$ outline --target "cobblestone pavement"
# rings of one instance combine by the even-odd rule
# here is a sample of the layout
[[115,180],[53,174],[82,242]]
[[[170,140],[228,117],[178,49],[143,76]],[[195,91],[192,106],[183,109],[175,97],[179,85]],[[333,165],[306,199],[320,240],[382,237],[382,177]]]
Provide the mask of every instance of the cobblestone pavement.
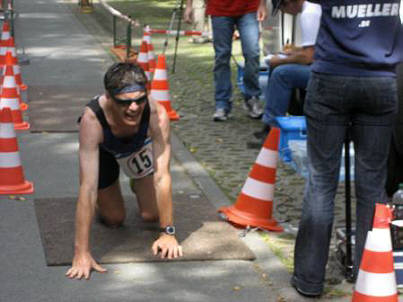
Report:
[[[175,74],[169,73],[170,90],[172,99],[172,106],[181,116],[180,121],[171,123],[172,129],[199,162],[234,203],[260,150],[251,150],[246,148],[246,143],[252,136],[252,132],[261,129],[261,122],[247,117],[242,107],[243,97],[235,84],[236,66],[232,60],[232,81],[234,86],[232,118],[225,122],[212,122],[212,115],[214,110],[213,65],[214,53],[211,43],[203,44],[192,44],[187,37],[182,37],[179,41],[179,47]],[[292,229],[296,229],[300,215],[305,180],[300,176],[289,166],[279,161],[277,172],[274,199],[274,217],[280,221],[289,223]],[[166,2],[140,1],[136,2],[141,10],[123,1],[107,1],[114,7],[133,16],[137,16],[143,24],[151,24],[152,28],[166,28],[172,12],[174,1]],[[291,234],[275,234],[263,235],[270,246],[281,246],[279,253],[280,257],[290,270],[292,269],[292,251],[295,238],[292,231]],[[341,183],[337,192],[335,205],[335,226],[344,226],[344,187]],[[95,2],[95,12],[91,15],[103,28],[112,33],[112,21],[110,15],[99,5]],[[340,283],[342,278],[332,255],[329,267],[328,280],[328,285]],[[152,41],[157,55],[163,50],[164,36],[153,35]],[[170,39],[167,51],[167,59],[170,70],[173,59],[174,39]],[[233,52],[237,60],[241,60],[240,41],[234,41]],[[141,29],[135,29],[133,34],[135,49],[140,45]],[[79,19],[86,25],[85,16],[80,15]],[[91,23],[86,26],[91,30]],[[100,41],[105,44],[105,37]],[[108,39],[112,42],[112,35]]]

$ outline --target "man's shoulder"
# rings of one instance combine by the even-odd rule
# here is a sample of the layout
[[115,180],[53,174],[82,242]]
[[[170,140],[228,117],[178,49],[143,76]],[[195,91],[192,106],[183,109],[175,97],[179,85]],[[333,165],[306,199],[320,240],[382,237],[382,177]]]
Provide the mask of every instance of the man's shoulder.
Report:
[[162,105],[156,101],[152,100],[150,100],[150,127],[153,133],[158,132],[157,129],[161,129],[164,132],[169,132],[169,125],[170,121],[167,113],[166,110],[163,105]]

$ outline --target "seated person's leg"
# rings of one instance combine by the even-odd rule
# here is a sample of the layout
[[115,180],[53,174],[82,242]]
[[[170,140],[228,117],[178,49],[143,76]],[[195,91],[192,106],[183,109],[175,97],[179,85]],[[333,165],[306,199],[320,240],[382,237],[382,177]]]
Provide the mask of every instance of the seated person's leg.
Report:
[[264,125],[262,130],[254,133],[254,135],[257,139],[257,141],[252,141],[247,143],[248,148],[260,148],[270,130],[269,128],[278,126],[275,117],[280,116],[285,116],[287,112],[293,89],[298,88],[306,88],[310,74],[310,68],[308,65],[292,64],[285,64],[277,67],[272,71],[270,77],[269,77],[265,95],[265,108],[262,120]]
[[125,212],[124,203],[120,188],[119,177],[119,166],[115,159],[112,155],[100,148],[100,155],[98,193],[97,208],[101,221],[107,225],[113,227],[117,227],[121,225],[125,218]]
[[149,175],[140,179],[131,179],[131,187],[133,191],[134,191],[136,195],[141,216],[143,220],[149,222],[153,222],[158,221],[159,217],[156,196],[155,188],[154,184],[153,175]]
[[265,96],[266,105],[265,106],[265,111],[262,120],[264,124],[273,126],[277,125],[275,117],[280,116],[285,116],[287,112],[293,89],[298,88],[306,89],[310,74],[310,66],[297,64],[285,64],[277,67],[272,71],[267,88]]

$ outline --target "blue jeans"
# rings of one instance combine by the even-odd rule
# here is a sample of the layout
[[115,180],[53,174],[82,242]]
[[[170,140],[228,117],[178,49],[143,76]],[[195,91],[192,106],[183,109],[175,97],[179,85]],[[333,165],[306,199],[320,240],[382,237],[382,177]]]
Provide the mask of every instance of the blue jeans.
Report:
[[278,127],[275,117],[280,116],[284,116],[287,112],[293,89],[297,88],[306,89],[310,75],[310,65],[292,64],[285,64],[274,68],[269,77],[265,95],[265,105],[264,114],[261,120],[267,125]]
[[231,73],[230,61],[232,48],[232,40],[235,27],[239,31],[241,42],[243,55],[245,60],[244,74],[245,98],[248,99],[255,96],[257,97],[261,94],[258,81],[259,75],[259,29],[258,22],[256,18],[256,12],[235,17],[217,16],[212,16],[213,42],[215,53],[214,78],[215,92],[216,109],[221,108],[225,109],[227,112],[231,111],[231,98],[232,94]]
[[386,177],[386,166],[393,122],[397,111],[397,87],[395,78],[383,77],[358,77],[336,76],[312,73],[305,100],[304,110],[307,118],[307,139],[309,176],[305,190],[301,220],[295,246],[293,283],[304,292],[317,294],[322,293],[333,223],[334,199],[337,187],[342,149],[348,127],[350,126],[350,132],[355,151],[355,186],[357,202],[356,209],[356,244],[354,260],[354,271],[356,276],[358,270],[367,233],[372,227],[374,207],[376,202],[386,202],[386,195],[384,189]]

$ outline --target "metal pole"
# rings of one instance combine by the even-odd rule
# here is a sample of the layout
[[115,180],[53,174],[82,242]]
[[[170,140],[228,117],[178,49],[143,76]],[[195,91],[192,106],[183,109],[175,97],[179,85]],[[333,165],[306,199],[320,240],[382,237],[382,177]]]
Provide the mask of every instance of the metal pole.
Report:
[[[131,24],[129,21],[127,28],[127,33],[126,50],[126,58],[129,59],[131,47],[131,34],[132,36],[131,28]],[[131,18],[130,14],[129,17],[130,18]]]
[[[179,4],[181,0],[176,0],[176,3],[172,13],[170,23],[169,21],[168,32],[171,30],[172,30],[174,21],[176,18],[176,13],[179,6]],[[169,35],[167,32],[166,38],[163,45],[163,49],[162,53],[165,54],[168,45]]]
[[345,144],[345,207],[346,229],[346,253],[345,268],[345,272],[347,280],[352,280],[353,276],[352,248],[352,237],[351,214],[351,198],[350,165],[350,126],[347,130],[344,146]]
[[117,18],[114,14],[112,17],[113,17],[113,46],[115,47],[117,46],[116,39],[116,26]]
[[181,25],[182,21],[183,9],[184,0],[181,0],[179,12],[179,17],[177,31],[175,47],[173,62],[172,73],[175,73],[176,60],[178,47],[180,34]]

